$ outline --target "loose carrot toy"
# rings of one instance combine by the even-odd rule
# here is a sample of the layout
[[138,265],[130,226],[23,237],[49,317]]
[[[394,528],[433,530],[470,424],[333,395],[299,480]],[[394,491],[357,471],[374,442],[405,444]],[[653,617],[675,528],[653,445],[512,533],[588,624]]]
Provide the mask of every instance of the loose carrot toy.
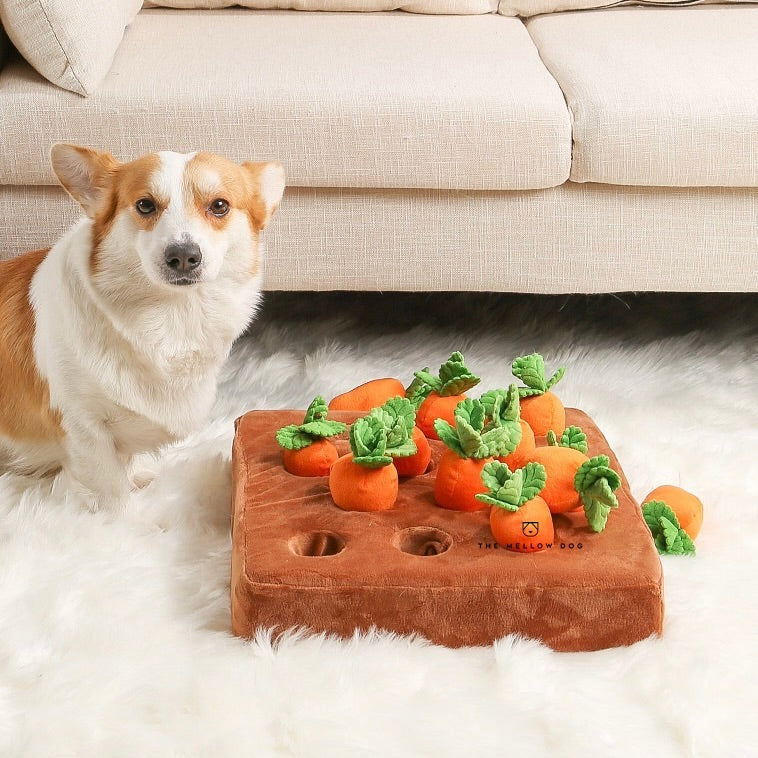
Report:
[[546,483],[546,473],[543,465],[530,463],[512,473],[505,463],[494,461],[485,465],[480,475],[489,492],[475,495],[478,500],[490,506],[490,525],[493,536],[498,543],[507,549],[518,552],[537,552],[551,547],[554,539],[554,530],[551,513],[545,501],[539,496]]
[[565,429],[559,441],[551,430],[548,434],[548,446],[537,447],[529,455],[530,461],[542,464],[546,469],[547,481],[541,495],[553,513],[562,513],[583,508],[590,527],[597,533],[605,528],[609,511],[619,505],[614,493],[621,483],[620,477],[610,466],[610,459],[603,454],[588,459],[586,437],[579,427],[572,426]]
[[468,398],[459,403],[455,410],[454,418],[455,426],[443,419],[436,419],[435,427],[440,439],[448,448],[440,460],[434,484],[434,498],[438,505],[446,508],[465,511],[479,510],[485,506],[476,499],[476,495],[487,491],[481,479],[481,473],[485,465],[496,456],[509,454],[517,445],[520,428],[517,422],[510,422],[485,430],[485,411],[481,401]]
[[370,381],[360,385],[345,393],[338,395],[331,400],[328,406],[330,411],[342,410],[369,411],[373,408],[381,405],[392,397],[405,395],[405,387],[399,380],[392,378],[383,378]]
[[303,423],[299,425],[292,424],[279,429],[276,435],[277,442],[283,449],[284,468],[296,476],[327,476],[332,463],[339,457],[336,448],[328,438],[341,433],[347,428],[344,423],[327,420],[327,406],[322,396],[317,396],[308,407]]
[[566,420],[564,407],[561,401],[550,389],[564,376],[565,368],[559,368],[548,381],[546,378],[544,360],[540,354],[535,353],[515,359],[512,365],[513,374],[527,385],[518,389],[521,399],[521,418],[529,424],[536,436],[545,436],[551,430],[558,435],[564,429]]
[[703,523],[703,504],[696,496],[674,485],[662,485],[651,492],[643,499],[643,504],[652,501],[663,501],[674,513],[681,527],[693,541],[697,536]]
[[428,368],[414,372],[415,378],[404,394],[417,406],[417,425],[429,439],[439,439],[435,427],[435,420],[439,418],[446,420],[451,426],[455,423],[455,408],[466,397],[465,392],[479,383],[480,379],[472,374],[465,365],[463,355],[459,352],[454,352],[447,361],[440,366],[438,377],[429,373]]
[[514,470],[525,464],[528,460],[529,455],[536,447],[535,436],[530,426],[520,418],[520,409],[518,388],[513,384],[506,390],[498,389],[485,392],[480,399],[484,406],[487,417],[487,424],[502,423],[508,421],[518,421],[521,430],[520,439],[514,451],[508,455],[499,459]]
[[[381,419],[387,430],[388,438],[388,452],[393,458],[393,463],[399,476],[407,477],[420,475],[425,473],[431,458],[431,449],[425,436],[415,424],[415,408],[411,401],[404,397],[395,397],[386,402],[382,407],[371,411],[371,415],[376,415]],[[408,443],[413,452],[409,455],[406,449]]]
[[675,513],[664,501],[650,500],[642,506],[643,516],[653,536],[656,547],[659,553],[682,555],[687,554],[696,554],[695,546],[690,536],[680,524]]
[[[382,511],[392,508],[398,496],[398,475],[391,456],[392,449],[388,447],[388,435],[386,427],[377,413],[359,419],[350,427],[349,438],[352,452],[339,458],[330,468],[329,485],[333,500],[341,509],[358,511]],[[409,455],[415,450],[407,438],[402,444]],[[394,453],[401,455],[404,451],[396,448]]]

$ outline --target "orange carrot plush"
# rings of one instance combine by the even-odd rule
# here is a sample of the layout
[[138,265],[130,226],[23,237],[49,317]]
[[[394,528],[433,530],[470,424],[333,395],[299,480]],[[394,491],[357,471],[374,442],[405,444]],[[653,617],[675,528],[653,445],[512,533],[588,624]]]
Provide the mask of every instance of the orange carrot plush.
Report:
[[322,396],[317,396],[308,407],[303,423],[299,425],[289,425],[282,428],[276,434],[277,441],[283,449],[284,468],[288,471],[297,476],[327,476],[332,463],[339,457],[336,448],[328,438],[341,433],[346,429],[346,425],[340,422],[327,420],[327,406]]
[[358,386],[347,392],[336,396],[329,402],[328,409],[332,411],[340,410],[369,411],[373,408],[381,405],[392,397],[405,395],[405,388],[399,380],[391,378],[383,378],[370,381]]
[[435,420],[435,427],[440,439],[448,448],[440,460],[434,484],[434,498],[438,505],[446,508],[465,511],[478,510],[485,507],[475,496],[487,491],[481,479],[481,473],[485,465],[496,456],[506,455],[513,451],[518,443],[520,428],[517,422],[508,422],[485,429],[485,411],[481,401],[468,398],[459,403],[455,410],[454,426],[442,418]]
[[435,420],[439,418],[446,420],[450,425],[454,425],[454,416],[457,405],[466,397],[465,392],[479,383],[480,379],[472,374],[465,365],[464,358],[460,352],[454,352],[447,361],[440,366],[438,377],[429,373],[428,368],[415,372],[415,379],[404,393],[417,407],[417,425],[429,439],[439,439],[435,427]]
[[[404,397],[394,397],[378,408],[372,410],[370,415],[374,415],[381,419],[387,431],[388,451],[393,458],[393,462],[399,476],[407,477],[420,475],[425,473],[431,458],[431,449],[425,436],[415,424],[416,415],[414,406],[411,401]],[[408,450],[413,450],[409,455]],[[411,446],[407,448],[409,442]]]
[[518,552],[537,552],[551,547],[554,539],[554,530],[551,513],[546,503],[539,495],[546,483],[546,473],[543,465],[530,463],[512,473],[507,465],[499,461],[494,461],[485,465],[480,476],[488,491],[482,494],[477,494],[476,498],[485,504],[492,506],[490,512],[490,525],[493,536],[498,543],[507,549]]
[[393,447],[388,445],[388,432],[380,415],[376,413],[359,419],[350,427],[349,438],[352,452],[338,459],[330,468],[329,485],[333,500],[341,509],[359,511],[382,511],[392,508],[398,496],[398,475],[393,463],[392,453],[399,456],[414,454],[415,447],[406,433],[404,439],[400,434],[396,439],[397,444]]
[[701,528],[703,520],[703,504],[696,496],[674,485],[662,485],[651,492],[643,499],[643,504],[652,501],[663,501],[674,513],[681,527],[693,541],[696,538]]
[[521,431],[519,442],[511,454],[499,459],[513,470],[520,467],[529,460],[529,455],[536,447],[535,436],[530,426],[520,418],[520,408],[518,388],[513,384],[506,390],[498,389],[485,392],[480,399],[484,406],[487,417],[487,424],[501,424],[505,422],[518,422]]
[[551,430],[558,435],[564,429],[566,420],[564,407],[561,401],[550,389],[564,376],[565,368],[560,367],[550,379],[546,379],[544,360],[540,354],[535,353],[515,359],[512,365],[513,374],[527,386],[519,388],[521,400],[521,417],[532,429],[536,436],[545,436]]
[[541,495],[548,505],[552,513],[562,513],[583,508],[590,527],[596,532],[602,531],[605,527],[610,509],[619,506],[614,492],[621,484],[620,476],[610,467],[610,459],[603,454],[588,459],[586,437],[579,427],[572,426],[565,429],[559,441],[551,430],[548,434],[548,446],[538,447],[528,455],[531,462],[541,463],[545,468],[548,479]]

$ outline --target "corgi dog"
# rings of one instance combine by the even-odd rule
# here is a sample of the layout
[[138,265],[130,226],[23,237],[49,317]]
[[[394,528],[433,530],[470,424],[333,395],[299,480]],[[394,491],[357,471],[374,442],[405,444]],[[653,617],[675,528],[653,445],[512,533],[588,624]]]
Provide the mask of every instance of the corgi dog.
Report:
[[131,491],[130,466],[132,457],[181,439],[201,425],[215,401],[218,373],[235,340],[251,322],[260,299],[262,260],[261,234],[280,203],[285,186],[283,167],[277,162],[237,164],[213,154],[160,152],[122,163],[109,154],[73,145],[55,144],[51,151],[52,167],[65,190],[82,206],[85,216],[51,248],[0,262],[0,469],[38,475],[60,471],[66,491],[90,508],[123,509]]

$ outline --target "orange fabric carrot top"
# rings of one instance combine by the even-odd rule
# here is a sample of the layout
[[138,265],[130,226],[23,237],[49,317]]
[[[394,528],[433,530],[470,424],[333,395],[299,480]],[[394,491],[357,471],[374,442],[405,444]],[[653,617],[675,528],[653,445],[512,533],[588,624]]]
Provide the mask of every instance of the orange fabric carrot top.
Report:
[[456,351],[440,366],[438,375],[430,374],[428,368],[414,372],[415,378],[406,391],[406,397],[412,401],[417,409],[417,424],[428,438],[438,439],[434,425],[435,419],[442,418],[453,426],[455,407],[466,397],[465,392],[480,382],[479,378],[469,371],[461,353]]
[[521,418],[528,423],[536,436],[544,436],[551,430],[558,435],[564,429],[566,420],[564,407],[561,401],[550,389],[564,377],[565,368],[561,367],[548,380],[545,371],[544,359],[538,352],[515,359],[512,365],[512,371],[515,376],[523,381],[526,386],[519,389],[521,400]]
[[322,396],[317,396],[308,407],[302,424],[292,424],[279,429],[276,435],[277,442],[283,449],[284,466],[290,473],[300,476],[324,476],[328,474],[330,466],[338,457],[337,448],[327,439],[343,432],[346,428],[345,423],[327,420],[327,406]]

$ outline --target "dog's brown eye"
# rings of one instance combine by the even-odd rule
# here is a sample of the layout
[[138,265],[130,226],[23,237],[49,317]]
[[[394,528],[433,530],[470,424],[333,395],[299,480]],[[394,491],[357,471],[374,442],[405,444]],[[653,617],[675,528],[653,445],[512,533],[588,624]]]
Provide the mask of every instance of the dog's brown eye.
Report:
[[135,206],[137,211],[140,215],[146,216],[151,214],[156,211],[156,207],[153,201],[149,198],[142,198],[137,201]]
[[218,217],[222,217],[226,215],[229,211],[230,207],[228,201],[218,198],[213,201],[210,206],[210,210],[212,214]]

